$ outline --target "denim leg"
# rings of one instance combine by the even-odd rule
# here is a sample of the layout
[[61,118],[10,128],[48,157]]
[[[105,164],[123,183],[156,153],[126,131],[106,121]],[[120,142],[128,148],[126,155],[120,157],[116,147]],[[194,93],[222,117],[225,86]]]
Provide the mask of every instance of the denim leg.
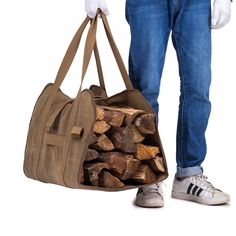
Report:
[[126,0],[126,19],[130,26],[131,36],[131,41],[129,55],[129,74],[133,87],[141,91],[141,92],[152,107],[158,116],[159,107],[157,99],[159,94],[160,83],[164,62],[166,49],[170,32],[169,19],[169,5],[167,0]]
[[206,152],[206,143],[205,134],[211,109],[211,104],[209,98],[209,92],[211,80],[211,40],[210,17],[210,0],[184,0],[177,2],[175,15],[173,23],[172,36],[172,41],[176,51],[179,64],[179,73],[181,81],[179,109],[177,131],[177,148],[176,152],[177,170],[176,176],[180,177],[201,174],[203,171],[201,165],[205,158]]

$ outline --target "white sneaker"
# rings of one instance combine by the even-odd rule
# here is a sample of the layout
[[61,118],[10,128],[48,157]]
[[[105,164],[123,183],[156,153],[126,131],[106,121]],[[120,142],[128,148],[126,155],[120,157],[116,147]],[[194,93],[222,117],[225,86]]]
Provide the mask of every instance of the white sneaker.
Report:
[[211,183],[207,181],[207,177],[201,174],[202,175],[197,175],[184,178],[183,180],[179,180],[176,178],[174,179],[172,191],[172,198],[180,199],[185,200],[196,202],[202,204],[211,205],[215,205],[224,204],[230,202],[230,196],[220,190],[215,188]]
[[160,184],[155,184],[147,185],[141,188],[138,188],[138,190],[136,196],[136,200],[135,202],[137,206],[144,207],[163,207],[164,205],[163,193],[162,189],[162,185],[159,183]]

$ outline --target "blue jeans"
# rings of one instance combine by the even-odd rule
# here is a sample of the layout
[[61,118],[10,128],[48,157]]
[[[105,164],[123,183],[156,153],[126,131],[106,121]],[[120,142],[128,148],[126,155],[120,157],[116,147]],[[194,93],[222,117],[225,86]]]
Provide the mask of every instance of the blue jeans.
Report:
[[179,74],[181,82],[176,142],[176,155],[177,169],[176,176],[181,177],[195,175],[204,173],[201,165],[205,158],[206,152],[206,143],[205,134],[211,109],[211,104],[209,98],[209,91],[211,80],[211,30],[210,26],[211,8],[211,0],[126,0],[125,16],[130,27],[131,35],[131,40],[129,56],[129,76],[134,87],[141,91],[141,92],[157,114],[159,109],[158,100],[161,79],[168,39],[171,31],[172,42],[176,51],[179,67]]

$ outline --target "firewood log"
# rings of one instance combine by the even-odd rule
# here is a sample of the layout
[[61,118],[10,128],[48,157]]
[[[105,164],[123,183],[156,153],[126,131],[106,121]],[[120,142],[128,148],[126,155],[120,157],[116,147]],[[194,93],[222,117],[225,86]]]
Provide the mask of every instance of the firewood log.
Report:
[[140,183],[146,184],[155,182],[156,180],[157,182],[157,177],[156,175],[150,168],[147,164],[141,164],[138,170],[131,178],[131,179]]
[[98,134],[102,134],[106,132],[106,131],[110,129],[110,125],[108,124],[103,120],[99,121],[97,121],[94,123],[93,132],[94,132]]
[[106,163],[90,163],[88,164],[84,164],[83,168],[84,174],[84,179],[85,183],[87,183],[91,184],[95,186],[98,186],[98,178],[99,178],[98,174],[104,169],[109,169],[109,165]]
[[104,134],[99,135],[96,137],[98,137],[97,142],[93,143],[95,144],[90,145],[91,147],[96,149],[99,150],[109,151],[114,149],[115,148],[113,144],[109,138]]
[[99,158],[104,162],[108,164],[110,168],[111,169],[121,174],[123,174],[125,170],[127,165],[127,161],[129,154],[124,154],[120,152],[111,151],[109,152],[103,152],[100,156]]
[[159,172],[163,172],[164,174],[165,170],[163,160],[161,157],[157,156],[153,159],[150,159],[145,162],[150,166],[150,167],[152,170],[158,173]]
[[109,125],[114,126],[121,126],[123,122],[125,115],[124,113],[118,111],[114,111],[104,110],[104,116],[103,120],[105,120]]
[[104,109],[99,106],[96,106],[96,120],[103,120],[104,116]]
[[100,153],[94,149],[92,149],[88,148],[85,158],[85,161],[90,161],[98,159],[100,155]]
[[133,138],[133,134],[132,129],[128,126],[124,126],[126,127],[111,127],[108,134],[112,142],[115,147],[116,148],[126,153],[132,153],[136,152],[136,146],[134,143]]
[[124,123],[126,125],[131,124],[135,117],[140,114],[144,114],[145,112],[145,111],[137,109],[135,109],[131,107],[126,107],[110,106],[101,106],[101,108],[103,108],[105,110],[113,111],[117,111],[121,112],[125,114]]
[[111,173],[104,171],[102,171],[99,175],[99,186],[104,187],[110,187],[108,188],[117,187],[123,187],[124,185],[124,183],[120,181],[117,177],[113,176]]
[[160,153],[160,151],[159,147],[147,145],[141,144],[143,143],[138,143],[137,145],[136,143],[137,151],[135,155],[136,158],[140,160],[146,160],[155,158],[158,153]]
[[105,109],[98,105],[96,107],[96,120],[102,120],[106,121],[107,124],[114,126],[121,126],[125,117],[125,114],[120,111],[116,110],[109,110]]
[[145,136],[141,134],[139,130],[138,130],[134,124],[132,124],[131,127],[132,130],[134,135],[133,138],[134,143],[138,143],[142,142],[145,138]]
[[122,180],[126,180],[132,177],[138,170],[141,163],[142,162],[138,160],[135,158],[128,158],[127,161],[126,168],[123,174],[120,174],[116,172],[113,173],[115,176]]
[[148,114],[144,114],[139,116],[135,118],[134,122],[133,122],[142,134],[153,134],[155,131],[155,114],[149,113]]
[[126,154],[119,152],[105,152],[100,155],[99,159],[108,164],[111,170],[113,171],[112,174],[120,179],[124,180],[129,178],[135,174],[135,173],[138,169],[141,162],[133,157],[134,156],[130,154]]
[[98,138],[96,134],[92,132],[91,137],[90,135],[90,140],[89,145],[91,145],[97,142]]

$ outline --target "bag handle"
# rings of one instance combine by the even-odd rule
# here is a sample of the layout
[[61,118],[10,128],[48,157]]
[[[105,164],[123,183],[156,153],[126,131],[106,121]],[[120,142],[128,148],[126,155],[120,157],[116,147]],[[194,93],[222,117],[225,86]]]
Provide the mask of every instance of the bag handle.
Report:
[[[127,89],[133,89],[133,87],[122,59],[111,32],[106,16],[99,8],[96,15],[91,21],[90,28],[88,33],[89,37],[86,43],[84,53],[83,65],[82,69],[81,84],[86,73],[91,56],[92,50],[94,50],[96,58],[98,53],[96,41],[96,36],[97,18],[99,13],[102,19],[106,34],[110,45],[118,66],[124,82]],[[68,71],[73,61],[77,51],[81,38],[82,34],[83,33],[79,34],[78,30],[71,42],[71,43],[64,57],[58,72],[54,83],[55,89],[58,90],[63,82]],[[90,18],[87,16],[85,20],[82,24],[80,28],[85,28]],[[105,86],[103,76],[100,76],[100,84],[105,90]],[[98,71],[102,71],[100,64],[100,59],[96,60],[98,67]],[[101,73],[98,74],[101,75]]]
[[112,50],[118,66],[123,79],[127,89],[133,89],[133,86],[129,78],[129,76],[124,64],[123,60],[120,54],[115,42],[109,26],[106,15],[101,11],[100,13],[103,21],[103,26],[104,24],[106,34]]
[[[61,86],[57,86],[62,83],[73,61],[79,46],[81,40],[82,34],[90,19],[91,18],[87,17],[86,18],[74,36],[70,44],[62,61],[55,80],[54,85],[55,86],[56,84],[57,89]],[[95,41],[94,52],[96,62],[99,80],[100,85],[106,93],[105,85],[104,80],[100,58],[98,49],[97,44]]]
[[93,49],[92,45],[97,42],[96,41],[96,37],[97,19],[98,14],[100,14],[102,19],[106,34],[111,48],[119,69],[124,82],[127,89],[133,89],[133,87],[128,75],[127,71],[124,65],[122,58],[116,45],[109,26],[106,16],[99,8],[96,15],[94,19],[95,23],[91,26],[95,28],[88,32],[84,53],[83,68],[82,70],[81,83],[82,84],[88,67],[91,56],[92,51]]
[[95,41],[94,52],[95,58],[97,67],[97,71],[99,79],[100,87],[104,90],[105,94],[106,98],[107,96],[107,94],[105,85],[103,73],[101,63],[98,49],[97,44]]

